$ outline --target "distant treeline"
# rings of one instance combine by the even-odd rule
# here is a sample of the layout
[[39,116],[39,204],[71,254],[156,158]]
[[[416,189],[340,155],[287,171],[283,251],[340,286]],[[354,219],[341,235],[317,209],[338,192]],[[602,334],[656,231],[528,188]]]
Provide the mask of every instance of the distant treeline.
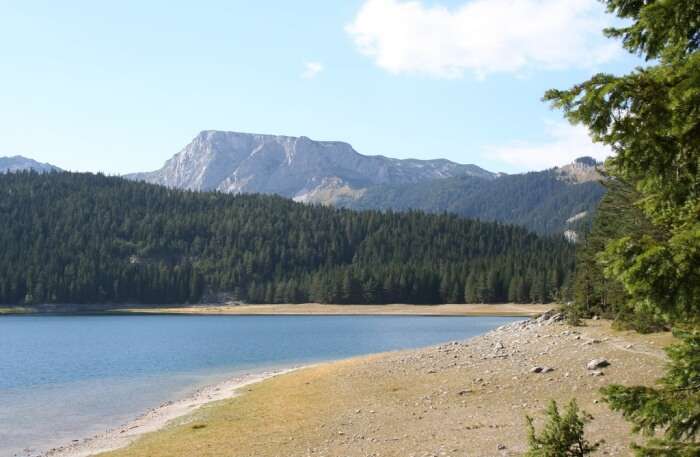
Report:
[[35,174],[27,172],[0,176],[0,304],[62,303],[129,303],[162,304],[197,302],[210,293],[222,292],[245,302],[393,303],[550,302],[573,280],[574,247],[561,237],[540,237],[519,227],[468,220],[452,215],[430,215],[419,212],[400,213],[369,211],[361,212],[301,204],[273,196],[188,192],[101,175],[66,173]]

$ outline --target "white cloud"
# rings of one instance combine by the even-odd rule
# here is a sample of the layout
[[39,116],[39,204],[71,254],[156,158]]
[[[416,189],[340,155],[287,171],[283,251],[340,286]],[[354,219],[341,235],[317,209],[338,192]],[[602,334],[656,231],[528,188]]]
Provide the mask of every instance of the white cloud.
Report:
[[581,156],[591,156],[600,161],[611,155],[611,150],[605,145],[593,142],[588,133],[587,128],[581,125],[574,126],[566,122],[546,122],[547,141],[539,143],[522,142],[505,145],[487,147],[483,154],[490,159],[502,162],[518,169],[533,170],[539,170],[564,165]]
[[418,73],[440,78],[460,78],[467,71],[481,78],[491,73],[518,73],[530,68],[589,68],[610,60],[617,53],[618,45],[602,36],[602,30],[611,21],[598,0],[472,0],[453,10],[443,6],[425,6],[421,0],[366,0],[351,24],[346,26],[346,30],[362,53],[373,58],[378,66],[392,73]]
[[324,70],[324,65],[319,62],[306,62],[304,66],[304,70],[301,76],[304,79],[314,79],[320,73]]

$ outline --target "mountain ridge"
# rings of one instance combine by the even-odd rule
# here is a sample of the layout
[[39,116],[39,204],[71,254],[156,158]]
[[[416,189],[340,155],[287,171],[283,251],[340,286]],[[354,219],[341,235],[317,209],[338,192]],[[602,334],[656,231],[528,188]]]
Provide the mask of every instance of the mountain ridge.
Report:
[[349,143],[337,141],[316,141],[304,136],[300,137],[206,130],[201,132],[184,148],[167,161],[161,169],[152,172],[129,174],[125,178],[192,190],[214,190],[231,193],[272,193],[302,201],[320,203],[313,196],[324,192],[332,195],[339,189],[359,190],[374,185],[393,183],[415,183],[432,179],[469,175],[492,179],[496,175],[475,165],[455,163],[445,159],[428,160],[408,159],[397,159],[379,155],[372,156],[360,154]]
[[13,156],[8,156],[0,157],[0,173],[17,172],[31,170],[42,173],[56,171],[63,171],[59,168],[49,163],[44,163],[19,155],[15,155]]
[[[575,241],[578,231],[588,225],[605,190],[599,181],[603,178],[598,168],[601,164],[591,157],[582,157],[569,164],[540,171],[516,174],[494,173],[474,165],[459,164],[445,159],[424,160],[391,158],[381,155],[369,156],[358,153],[349,143],[338,141],[314,141],[307,137],[204,130],[157,171],[125,175],[127,179],[147,182],[173,188],[241,194],[258,193],[279,195],[303,203],[329,205],[360,210],[420,210],[433,213],[450,212],[464,217],[520,225],[541,234],[561,233]],[[42,172],[61,169],[21,157],[15,157],[14,169],[34,169]]]
[[360,194],[338,198],[333,204],[337,206],[357,210],[420,210],[431,213],[449,212],[464,217],[519,225],[541,234],[564,233],[570,230],[574,232],[587,225],[605,191],[604,186],[598,181],[601,177],[594,166],[585,165],[575,164],[540,171],[501,176],[496,179],[486,180],[475,177],[457,177],[431,181],[414,186],[400,184],[370,187]]
[[[390,158],[382,155],[368,156],[359,153],[349,143],[338,141],[314,141],[305,136],[292,136],[204,130],[157,171],[127,175],[128,179],[193,190],[214,190],[229,193],[253,193],[276,194],[299,202],[337,206],[353,209],[406,210],[415,209],[431,212],[450,212],[466,217],[517,224],[542,234],[564,233],[575,239],[577,230],[589,222],[605,190],[597,181],[602,178],[597,169],[599,163],[591,157],[581,157],[570,164],[541,171],[517,174],[494,173],[474,165],[463,165],[445,159],[423,160]],[[571,220],[575,215],[583,213],[585,217]]]

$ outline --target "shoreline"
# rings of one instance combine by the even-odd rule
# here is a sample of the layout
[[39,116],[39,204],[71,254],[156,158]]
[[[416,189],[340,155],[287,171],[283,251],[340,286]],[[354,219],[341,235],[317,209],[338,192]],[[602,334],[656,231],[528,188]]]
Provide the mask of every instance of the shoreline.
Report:
[[325,316],[417,316],[434,317],[445,316],[500,317],[534,317],[557,307],[557,304],[448,304],[426,305],[397,304],[375,305],[349,305],[305,303],[303,304],[258,304],[254,305],[214,304],[205,304],[174,306],[112,305],[97,309],[83,310],[71,305],[59,305],[43,307],[0,307],[0,316],[93,314],[98,315],[198,315],[214,316],[218,315],[239,316],[306,316],[310,315]]
[[[575,396],[583,409],[596,417],[587,427],[587,435],[594,440],[605,439],[601,452],[610,455],[627,455],[630,443],[636,439],[627,423],[603,404],[598,389],[610,383],[652,385],[660,375],[666,357],[662,349],[674,340],[669,333],[644,335],[612,329],[610,321],[587,321],[584,327],[571,327],[562,322],[561,315],[550,313],[541,317],[507,324],[475,337],[424,348],[385,352],[266,372],[248,374],[205,387],[182,400],[166,403],[115,429],[47,453],[42,457],[189,457],[207,449],[206,455],[214,457],[275,457],[384,455],[397,457],[431,455],[516,456],[526,451],[524,416],[531,415],[541,424],[543,410],[551,398],[563,403]],[[588,361],[605,357],[611,365],[597,372],[586,368]]]
[[[350,360],[376,357],[390,354],[397,351],[388,351],[361,355],[348,358],[335,359],[289,367],[269,368],[263,371],[232,375],[232,377],[214,383],[201,385],[181,398],[169,399],[159,405],[142,411],[126,422],[98,433],[87,435],[77,434],[78,439],[59,441],[37,450],[38,454],[32,453],[31,456],[44,457],[89,457],[120,450],[128,446],[143,436],[155,432],[159,432],[168,427],[180,425],[195,421],[189,417],[199,409],[217,402],[234,398],[246,392],[244,388],[302,369],[345,362]],[[425,314],[408,314],[408,316],[425,316]],[[447,314],[436,314],[445,317],[456,316]],[[399,317],[404,314],[384,314]],[[297,315],[319,315],[313,313]],[[330,313],[325,315],[339,315]],[[496,314],[497,317],[506,317]]]
[[[313,362],[297,365],[293,362],[289,364],[281,364],[277,366],[253,368],[252,372],[245,373],[238,371],[198,385],[194,385],[175,395],[164,396],[162,402],[138,406],[132,409],[130,414],[106,426],[95,429],[76,428],[76,432],[57,440],[51,439],[17,452],[16,456],[69,457],[82,457],[117,450],[130,444],[145,434],[161,430],[173,422],[177,425],[179,418],[189,414],[201,407],[211,403],[232,398],[244,392],[245,387],[302,368],[313,366]],[[326,360],[324,363],[335,363],[343,358]],[[372,354],[365,354],[357,357],[363,357]]]
[[[665,356],[663,348],[674,340],[669,333],[641,335],[631,332],[614,330],[607,321],[588,321],[584,327],[570,327],[550,313],[540,318],[507,324],[477,337],[425,348],[382,353],[322,363],[257,383],[241,395],[197,410],[180,423],[174,421],[125,447],[100,457],[190,457],[197,454],[215,457],[309,457],[380,455],[390,457],[437,455],[465,455],[486,457],[523,455],[527,448],[524,417],[531,414],[541,426],[542,413],[551,398],[564,403],[575,396],[582,408],[596,417],[587,427],[587,435],[593,440],[606,439],[597,455],[628,455],[630,443],[636,439],[627,423],[600,400],[599,388],[610,383],[652,385],[661,374]],[[603,357],[610,361],[610,366],[600,371],[587,370],[588,361]]]
[[192,413],[203,407],[219,401],[231,399],[241,394],[244,388],[260,382],[304,368],[313,366],[307,365],[248,373],[198,388],[192,393],[180,399],[167,401],[156,407],[149,409],[128,422],[98,434],[80,439],[42,452],[40,457],[88,457],[122,449],[146,434],[159,431],[178,419],[185,419]]
[[197,305],[178,307],[130,307],[114,309],[113,312],[129,314],[200,315],[259,316],[307,316],[311,315],[322,316],[414,316],[437,317],[443,316],[450,317],[533,317],[544,313],[556,307],[556,304],[451,304],[429,305],[393,304],[379,305],[347,305],[306,303],[304,304],[268,304],[246,305]]

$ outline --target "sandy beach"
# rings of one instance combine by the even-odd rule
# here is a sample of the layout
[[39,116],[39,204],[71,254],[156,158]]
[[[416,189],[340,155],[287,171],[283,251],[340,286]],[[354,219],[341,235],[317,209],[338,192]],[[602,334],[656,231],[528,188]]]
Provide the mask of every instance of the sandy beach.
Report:
[[[551,398],[563,403],[575,397],[582,408],[596,417],[586,430],[590,440],[606,440],[596,455],[630,456],[629,444],[634,440],[628,424],[602,402],[598,389],[610,383],[651,384],[661,375],[665,361],[664,347],[673,340],[669,334],[641,335],[613,330],[607,321],[589,321],[585,327],[570,327],[557,320],[540,319],[510,324],[476,338],[423,349],[379,354],[317,365],[259,381],[250,379],[242,395],[221,394],[228,399],[204,398],[209,403],[178,419],[153,421],[127,440],[119,441],[112,432],[112,447],[129,445],[103,455],[111,457],[173,457],[184,456],[225,457],[283,457],[309,456],[342,457],[517,456],[526,451],[525,414],[539,417]],[[63,451],[50,456],[82,456],[105,447],[85,443],[79,452]],[[611,365],[601,370],[587,370],[587,362],[604,357]]]
[[412,305],[402,304],[380,305],[342,305],[308,303],[304,304],[272,304],[250,305],[204,305],[173,307],[129,307],[116,309],[113,311],[122,312],[166,314],[252,315],[404,315],[427,316],[500,316],[529,317],[541,314],[551,309],[555,305],[523,304],[503,304],[495,305],[473,304]]

